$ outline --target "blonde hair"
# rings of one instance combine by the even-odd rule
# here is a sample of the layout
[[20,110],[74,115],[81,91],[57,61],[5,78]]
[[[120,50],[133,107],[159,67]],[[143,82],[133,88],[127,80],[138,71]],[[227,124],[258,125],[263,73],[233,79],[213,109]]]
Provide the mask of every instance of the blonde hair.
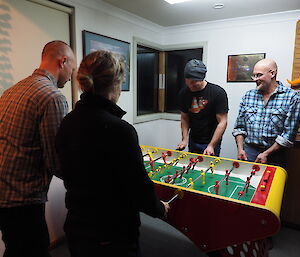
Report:
[[78,70],[77,77],[80,87],[83,92],[89,92],[97,94],[106,94],[112,90],[114,85],[119,84],[124,80],[125,72],[125,64],[122,58],[115,54],[108,51],[100,50],[91,53],[85,57],[83,59]]

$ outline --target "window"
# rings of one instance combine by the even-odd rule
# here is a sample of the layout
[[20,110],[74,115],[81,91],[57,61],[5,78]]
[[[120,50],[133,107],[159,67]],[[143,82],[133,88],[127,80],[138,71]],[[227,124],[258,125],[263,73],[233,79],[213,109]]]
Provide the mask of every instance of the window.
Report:
[[207,43],[203,42],[181,45],[168,45],[162,46],[137,37],[133,37],[133,63],[132,68],[133,80],[133,92],[134,100],[133,109],[134,113],[133,122],[135,123],[146,122],[161,119],[180,120],[177,100],[180,89],[185,86],[184,77],[184,68],[186,63],[191,59],[197,58],[206,63]]
[[158,82],[159,74],[158,76],[159,70],[159,51],[140,45],[137,45],[137,116],[148,114],[157,113],[158,111]]
[[165,72],[166,70],[165,78],[166,76],[165,87],[165,102],[164,111],[168,113],[179,113],[177,104],[178,94],[181,89],[185,86],[184,73],[184,69],[185,65],[189,60],[193,59],[197,59],[202,60],[203,48],[199,48],[197,49],[176,50],[170,51],[166,51],[165,56],[166,60],[165,61],[166,65]]

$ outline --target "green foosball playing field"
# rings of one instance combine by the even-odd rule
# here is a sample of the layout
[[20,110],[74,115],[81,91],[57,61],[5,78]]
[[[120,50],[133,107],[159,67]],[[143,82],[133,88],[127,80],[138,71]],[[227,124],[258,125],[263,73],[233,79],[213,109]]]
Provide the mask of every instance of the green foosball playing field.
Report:
[[[165,166],[164,163],[158,162],[154,162],[154,170],[153,172],[149,161],[145,161],[145,166],[150,178],[155,181],[158,181],[175,185],[196,190],[203,192],[214,194],[234,199],[238,199],[243,201],[250,202],[255,192],[255,188],[249,184],[248,189],[244,190],[246,184],[245,181],[240,178],[231,176],[230,175],[226,181],[225,170],[223,174],[218,174],[218,172],[212,172],[209,168],[201,170],[189,169],[188,172],[182,172],[182,167],[176,166]],[[242,198],[239,193],[245,191]]]

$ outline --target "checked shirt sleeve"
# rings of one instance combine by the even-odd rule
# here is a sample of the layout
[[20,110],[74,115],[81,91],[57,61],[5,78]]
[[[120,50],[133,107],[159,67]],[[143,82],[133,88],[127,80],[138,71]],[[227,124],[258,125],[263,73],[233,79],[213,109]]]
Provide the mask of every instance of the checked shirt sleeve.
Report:
[[281,145],[285,147],[291,147],[293,146],[293,142],[295,138],[299,125],[300,104],[300,96],[298,95],[294,95],[291,101],[290,108],[284,123],[284,129],[281,135],[280,135],[276,138],[276,142]]
[[235,137],[239,135],[243,135],[245,138],[247,135],[245,124],[244,115],[245,115],[244,108],[245,96],[244,96],[241,101],[240,104],[239,111],[234,127],[232,134]]
[[46,168],[49,173],[61,178],[61,174],[59,160],[55,148],[55,138],[59,127],[61,122],[64,117],[68,112],[68,105],[66,99],[63,95],[57,95],[48,102],[43,115],[40,125],[40,130],[41,144],[43,151],[43,158]]

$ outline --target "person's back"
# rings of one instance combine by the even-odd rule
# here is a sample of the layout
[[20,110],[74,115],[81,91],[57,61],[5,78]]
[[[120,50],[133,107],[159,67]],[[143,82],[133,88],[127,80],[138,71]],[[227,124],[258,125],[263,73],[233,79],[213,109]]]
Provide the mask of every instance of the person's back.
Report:
[[[0,191],[8,195],[0,198],[0,207],[9,207],[22,205],[34,202],[37,196],[46,200],[46,194],[50,180],[52,175],[45,168],[39,165],[43,162],[43,158],[50,158],[43,155],[46,150],[42,148],[44,139],[39,131],[45,129],[45,124],[40,124],[43,116],[54,110],[49,110],[49,101],[56,101],[57,104],[66,103],[66,99],[57,88],[53,86],[53,78],[51,74],[43,70],[38,69],[30,76],[5,91],[0,99],[0,172],[2,178],[7,174],[10,178],[4,184],[2,179],[0,185]],[[9,189],[13,187],[18,188],[18,190],[13,191]],[[64,105],[62,109],[67,110],[67,105]],[[42,183],[43,187],[37,186],[38,183]],[[30,172],[27,171],[30,166]]]
[[136,131],[133,126],[121,119],[125,113],[116,103],[121,93],[120,87],[124,76],[124,63],[111,53],[104,51],[96,51],[85,57],[81,63],[77,77],[83,92],[73,111],[68,114],[61,123],[56,139],[56,146],[60,158],[63,174],[63,178],[66,189],[66,205],[68,212],[64,228],[67,238],[72,257],[83,256],[139,256],[138,242],[140,221],[139,210],[155,217],[162,217],[169,207],[158,200],[154,191],[154,186],[145,169]]
[[60,168],[54,145],[56,133],[62,119],[68,111],[66,99],[58,89],[63,87],[70,78],[72,73],[76,66],[75,57],[70,47],[62,41],[52,41],[44,45],[40,66],[28,77],[5,91],[0,98],[0,215],[0,228],[5,246],[4,256],[25,257],[49,257],[49,235],[45,215],[45,203],[47,199],[47,194],[52,176],[60,174]]
[[[138,214],[139,206],[136,206],[139,197],[136,193],[141,183],[139,173],[143,166],[143,162],[138,163],[135,156],[138,144],[135,132],[131,125],[110,113],[105,107],[106,102],[105,98],[97,97],[99,103],[91,106],[87,99],[90,96],[84,95],[77,105],[74,111],[67,115],[61,125],[59,137],[61,142],[57,146],[60,153],[63,171],[63,178],[65,186],[67,190],[66,199],[66,204],[69,210],[73,215],[73,219],[79,218],[80,219],[85,218],[88,222],[83,224],[79,223],[76,229],[87,230],[88,234],[112,240],[122,240],[137,237],[140,223]],[[140,188],[140,194],[143,194],[144,188]],[[114,203],[117,199],[118,204]]]

